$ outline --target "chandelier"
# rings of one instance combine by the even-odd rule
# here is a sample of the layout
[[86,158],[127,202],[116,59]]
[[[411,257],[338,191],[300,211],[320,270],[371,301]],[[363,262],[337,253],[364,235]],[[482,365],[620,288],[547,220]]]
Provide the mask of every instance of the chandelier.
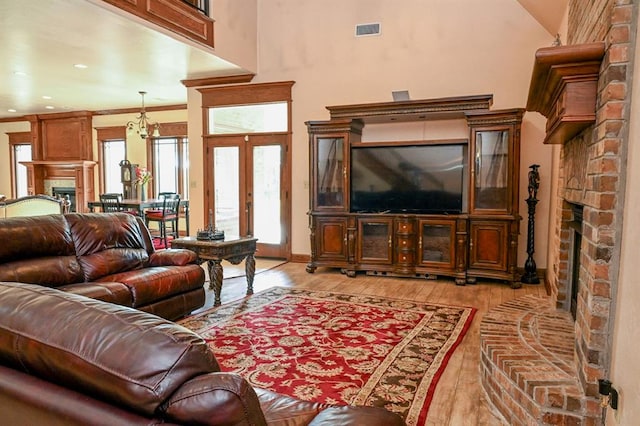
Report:
[[149,119],[146,114],[144,101],[145,91],[138,91],[142,98],[142,106],[140,114],[135,121],[129,121],[126,126],[127,126],[127,132],[129,133],[135,130],[139,134],[142,139],[146,139],[151,132],[151,136],[156,137],[160,137],[160,126],[158,122],[151,123]]

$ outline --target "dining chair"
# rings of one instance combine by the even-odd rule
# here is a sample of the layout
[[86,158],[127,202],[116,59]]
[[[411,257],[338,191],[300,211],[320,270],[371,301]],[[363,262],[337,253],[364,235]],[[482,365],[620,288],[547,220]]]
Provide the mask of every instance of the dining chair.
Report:
[[[150,208],[145,211],[145,214],[151,214],[160,213],[162,212],[162,208]],[[169,195],[173,195],[177,193],[176,192],[172,192],[168,191],[170,192],[162,192],[158,193],[158,197],[156,197],[160,200],[164,200],[165,196]]]
[[[159,232],[159,238],[163,239],[165,249],[167,246],[167,236],[170,235],[174,238],[178,238],[179,207],[180,209],[180,195],[175,193],[171,193],[163,196],[162,209],[157,211],[150,211],[145,214],[145,221],[148,228],[150,222],[155,222],[158,224]],[[168,229],[170,226],[170,233]]]
[[102,212],[119,212],[123,210],[120,203],[122,199],[122,193],[105,193],[100,195],[100,199]]

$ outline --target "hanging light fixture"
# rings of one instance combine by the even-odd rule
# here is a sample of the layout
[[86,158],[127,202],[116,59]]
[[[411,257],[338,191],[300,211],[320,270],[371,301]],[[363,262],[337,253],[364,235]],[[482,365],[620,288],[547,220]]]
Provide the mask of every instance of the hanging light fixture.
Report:
[[160,132],[159,130],[160,126],[158,122],[152,123],[149,120],[146,114],[144,101],[145,91],[138,91],[142,98],[142,108],[140,114],[135,121],[129,121],[126,126],[127,126],[127,132],[133,132],[135,129],[142,139],[146,139],[149,135],[150,131],[153,137],[160,137]]

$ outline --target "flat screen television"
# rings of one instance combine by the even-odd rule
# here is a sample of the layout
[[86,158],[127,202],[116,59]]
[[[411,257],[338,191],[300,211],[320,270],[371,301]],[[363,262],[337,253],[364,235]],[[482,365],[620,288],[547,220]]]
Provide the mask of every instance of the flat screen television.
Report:
[[466,187],[467,143],[458,144],[441,144],[377,146],[358,145],[351,148],[351,175],[350,208],[351,212],[374,213],[457,214],[466,211]]

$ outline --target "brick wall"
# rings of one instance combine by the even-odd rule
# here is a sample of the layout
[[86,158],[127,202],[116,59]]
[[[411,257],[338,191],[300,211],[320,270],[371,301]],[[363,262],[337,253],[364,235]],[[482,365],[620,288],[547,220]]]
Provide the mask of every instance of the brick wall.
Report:
[[626,165],[627,121],[630,99],[631,57],[634,50],[636,17],[632,0],[570,0],[567,44],[578,44],[605,40],[606,52],[600,72],[596,124],[565,144],[562,149],[560,165],[558,200],[555,220],[556,232],[550,247],[555,258],[549,279],[557,307],[566,308],[568,303],[570,231],[568,222],[571,218],[570,202],[584,206],[578,301],[577,307],[575,357],[580,381],[587,396],[597,397],[597,380],[607,375],[610,354],[609,337],[612,315],[612,303],[619,263],[623,209],[623,180]]

